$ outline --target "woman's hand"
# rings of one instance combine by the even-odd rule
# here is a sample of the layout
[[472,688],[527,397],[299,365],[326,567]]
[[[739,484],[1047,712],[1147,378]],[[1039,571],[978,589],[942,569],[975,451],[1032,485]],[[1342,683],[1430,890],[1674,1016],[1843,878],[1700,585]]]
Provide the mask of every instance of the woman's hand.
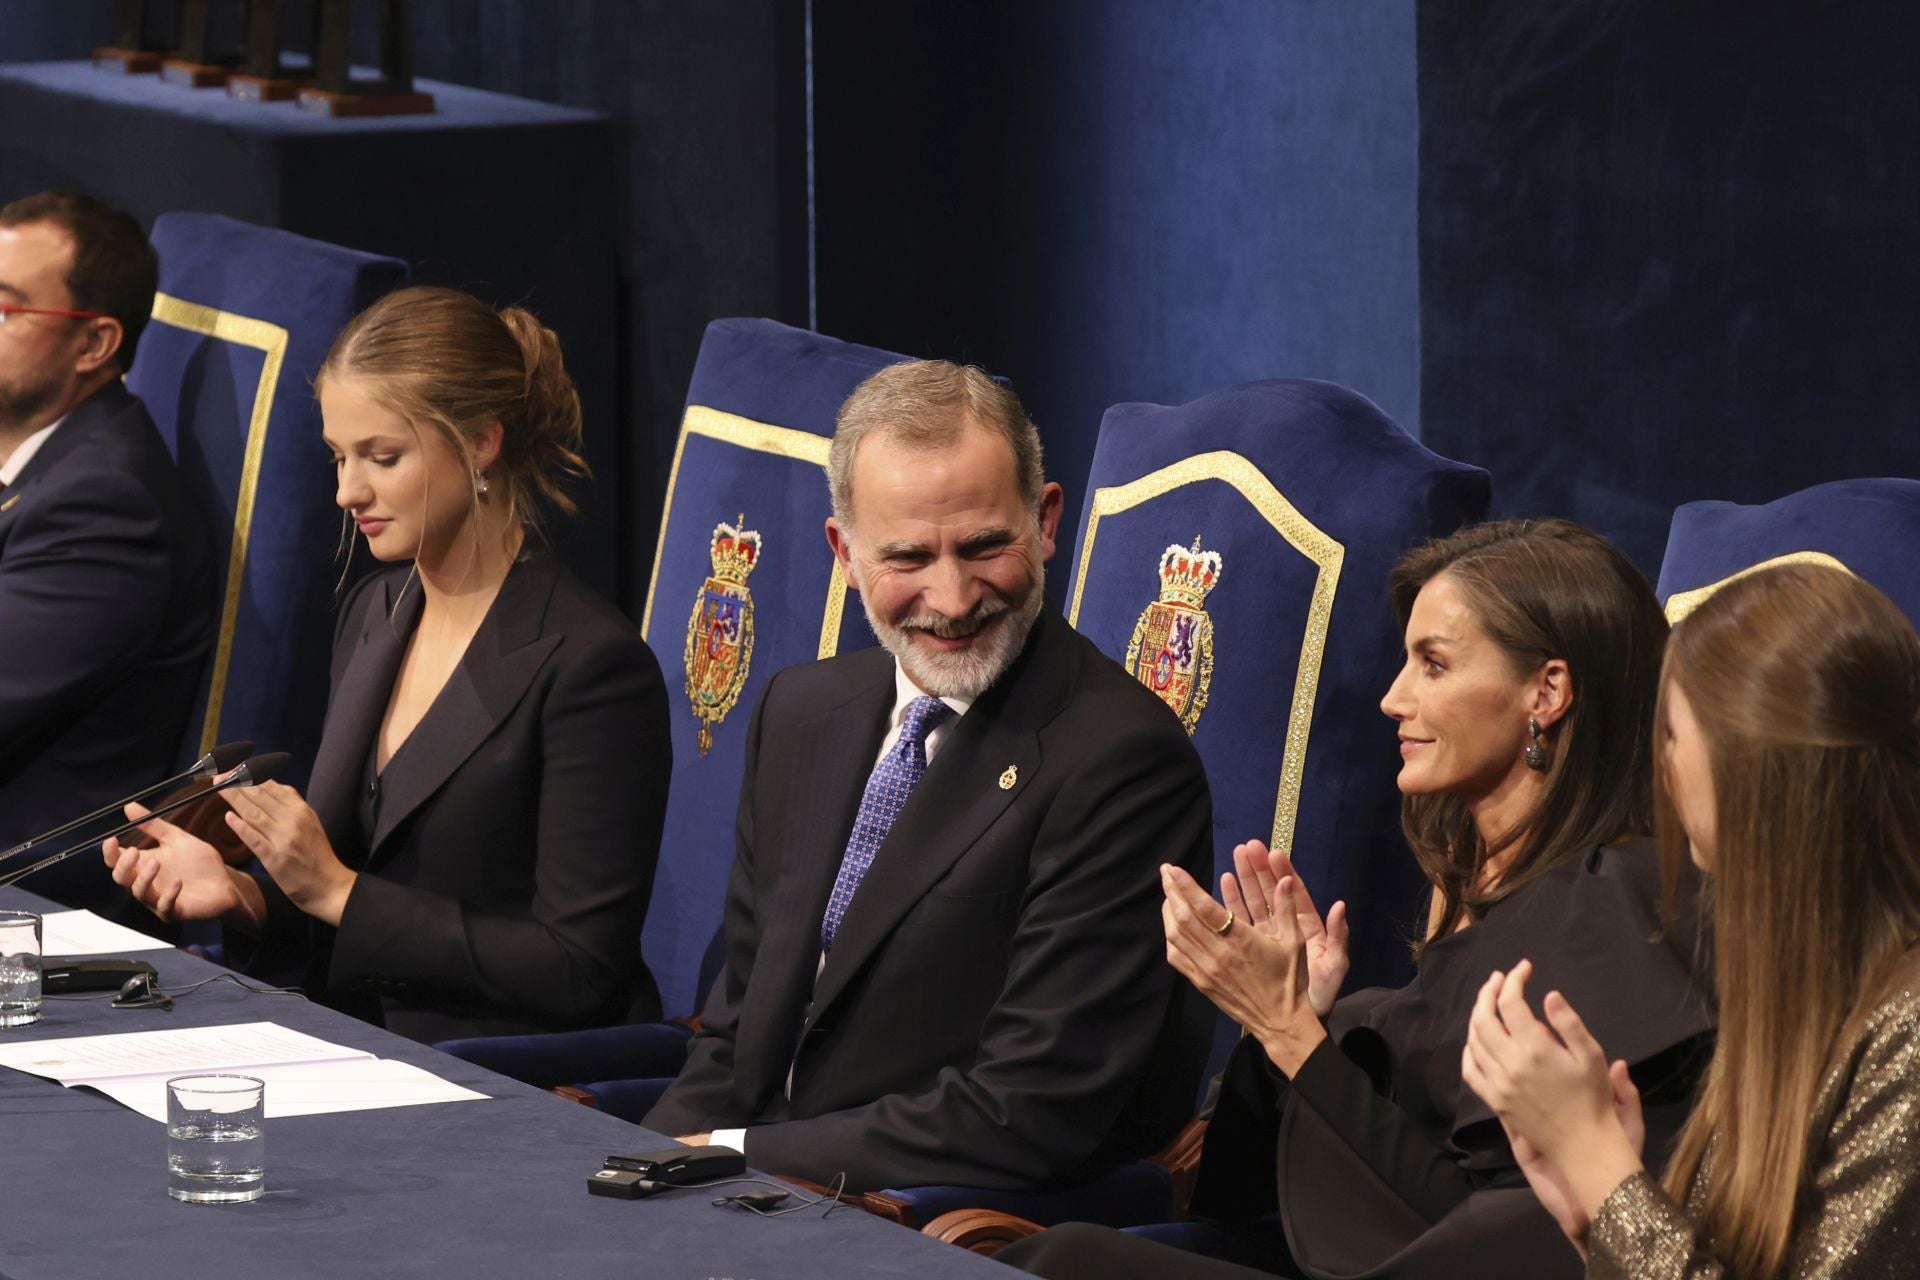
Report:
[[1605,1053],[1561,994],[1550,991],[1543,1004],[1549,1023],[1542,1024],[1525,1003],[1525,987],[1533,966],[1524,960],[1510,974],[1493,973],[1476,998],[1462,1060],[1462,1078],[1502,1120],[1520,1166],[1542,1202],[1574,1243],[1582,1249],[1593,1217],[1608,1194],[1641,1166],[1644,1126],[1639,1097],[1623,1060],[1608,1064]]
[[243,788],[233,788],[225,793],[233,811],[226,815],[228,825],[259,860],[283,892],[303,911],[325,923],[337,926],[357,874],[340,862],[316,813],[292,787],[270,781]]
[[[1213,901],[1183,869],[1162,865],[1163,919],[1169,963],[1217,1006],[1258,1039],[1276,1066],[1291,1077],[1326,1034],[1310,1003],[1308,962],[1294,904],[1295,880],[1290,876],[1279,881],[1273,893],[1272,932],[1241,925],[1228,909]],[[1222,898],[1229,902],[1244,901],[1232,872],[1222,876]]]
[[1287,852],[1269,849],[1257,839],[1236,846],[1233,853],[1246,918],[1262,932],[1274,937],[1278,928],[1274,900],[1280,881],[1293,878],[1295,919],[1306,949],[1309,1001],[1316,1015],[1324,1020],[1330,1013],[1349,968],[1348,935],[1345,901],[1335,902],[1323,920]]
[[[266,913],[258,885],[243,872],[230,868],[212,845],[162,819],[150,819],[140,823],[140,830],[158,843],[150,848],[136,848],[111,837],[102,843],[102,854],[115,882],[129,889],[133,897],[163,920],[226,920],[258,932]],[[129,802],[124,810],[130,821],[145,818],[151,811],[143,805]]]

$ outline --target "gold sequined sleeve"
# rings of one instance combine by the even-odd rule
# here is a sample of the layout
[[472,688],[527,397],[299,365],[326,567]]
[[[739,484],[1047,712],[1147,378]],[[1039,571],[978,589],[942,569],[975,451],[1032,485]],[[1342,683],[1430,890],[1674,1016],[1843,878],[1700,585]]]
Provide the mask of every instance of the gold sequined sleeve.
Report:
[[[1891,1004],[1838,1069],[1849,1076],[1818,1154],[1820,1164],[1800,1206],[1785,1275],[1796,1280],[1911,1280],[1920,1256],[1920,995],[1909,993]],[[1589,1238],[1589,1280],[1719,1280],[1724,1274],[1688,1213],[1669,1199],[1651,1177],[1642,1172],[1622,1183],[1600,1207]]]

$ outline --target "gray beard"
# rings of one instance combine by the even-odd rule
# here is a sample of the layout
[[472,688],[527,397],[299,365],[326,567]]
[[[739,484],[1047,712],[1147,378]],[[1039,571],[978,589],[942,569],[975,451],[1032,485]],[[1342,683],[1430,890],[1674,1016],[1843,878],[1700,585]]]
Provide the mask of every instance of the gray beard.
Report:
[[[864,592],[860,595],[869,625],[881,643],[920,688],[933,696],[972,702],[993,686],[1018,657],[1044,604],[1044,568],[1036,576],[1025,599],[1019,604],[976,608],[967,618],[955,620],[933,615],[916,615],[895,626],[878,617]],[[920,629],[953,636],[970,634],[983,623],[1005,613],[982,649],[945,653],[927,653],[914,647],[910,632]]]

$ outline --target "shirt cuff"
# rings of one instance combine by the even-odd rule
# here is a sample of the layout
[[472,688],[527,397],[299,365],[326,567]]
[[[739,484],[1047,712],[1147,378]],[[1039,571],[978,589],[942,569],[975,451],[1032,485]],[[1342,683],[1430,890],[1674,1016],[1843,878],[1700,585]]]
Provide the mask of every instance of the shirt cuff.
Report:
[[717,1129],[710,1132],[709,1139],[710,1145],[728,1147],[746,1154],[745,1136],[748,1130],[743,1127],[731,1129]]

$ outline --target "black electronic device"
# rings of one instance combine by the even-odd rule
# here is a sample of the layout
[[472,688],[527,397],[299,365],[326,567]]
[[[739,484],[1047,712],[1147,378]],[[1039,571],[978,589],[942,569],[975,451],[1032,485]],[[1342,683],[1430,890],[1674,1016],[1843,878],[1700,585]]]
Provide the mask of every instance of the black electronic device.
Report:
[[147,961],[119,958],[83,958],[48,956],[42,960],[42,989],[45,994],[54,995],[84,992],[123,990],[129,982],[145,980],[157,981],[157,970]]
[[635,1173],[643,1179],[670,1186],[688,1186],[739,1175],[745,1172],[746,1164],[743,1153],[730,1147],[709,1145],[697,1147],[678,1147],[640,1153],[608,1155],[604,1162],[606,1170]]
[[590,1194],[616,1198],[637,1199],[666,1189],[665,1184],[654,1181],[639,1172],[609,1168],[602,1168],[588,1178],[588,1190]]

